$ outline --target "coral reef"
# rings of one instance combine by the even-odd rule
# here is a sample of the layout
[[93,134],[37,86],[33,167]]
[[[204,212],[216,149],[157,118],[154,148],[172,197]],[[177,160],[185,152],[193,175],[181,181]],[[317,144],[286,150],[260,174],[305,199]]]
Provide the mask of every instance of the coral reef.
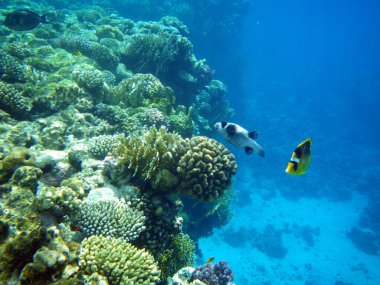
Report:
[[86,236],[97,235],[107,236],[125,239],[127,241],[135,240],[138,236],[145,228],[144,224],[145,220],[144,214],[139,210],[121,201],[99,201],[94,203],[86,202],[82,202],[75,216],[74,220],[82,229]]
[[[117,153],[120,161],[119,166],[127,171],[129,171],[132,176],[146,180],[150,180],[153,185],[157,185],[164,180],[166,184],[171,184],[168,180],[175,179],[175,177],[165,170],[165,166],[172,167],[172,157],[176,155],[171,152],[175,144],[182,139],[179,135],[170,133],[167,132],[166,128],[161,128],[158,130],[152,127],[149,131],[142,134],[138,133],[128,137],[117,150]],[[174,180],[173,183],[177,183]]]
[[259,250],[268,256],[280,259],[285,257],[287,253],[287,249],[283,246],[282,233],[280,230],[276,229],[274,225],[270,224],[265,227],[265,228],[261,233],[254,229],[253,229],[251,233],[252,245]]
[[195,245],[188,235],[182,233],[170,236],[170,242],[169,246],[160,256],[158,260],[158,264],[161,270],[161,280],[165,280],[169,277],[173,276],[178,270],[184,267],[191,266],[193,265],[195,260],[194,257],[195,249]]
[[0,162],[0,182],[3,182],[10,178],[10,177],[17,168],[23,166],[33,166],[35,161],[35,157],[32,151],[24,147],[17,147],[12,150],[12,151],[5,155],[5,156]]
[[177,170],[181,178],[181,187],[185,193],[197,199],[204,201],[209,201],[214,200],[222,196],[225,190],[230,186],[232,177],[236,173],[237,167],[235,160],[234,155],[226,149],[223,145],[212,139],[205,137],[193,137],[193,138],[186,140],[186,151],[183,156],[179,159]]
[[123,239],[110,237],[96,236],[92,236],[84,239],[81,245],[80,259],[79,264],[82,270],[87,274],[99,273],[106,277],[110,284],[114,285],[118,284],[123,285],[133,284],[140,285],[156,284],[159,280],[160,272],[154,259],[147,251],[139,249],[128,243]]
[[165,128],[158,129],[152,128],[149,131],[142,134],[137,134],[127,137],[125,142],[118,148],[117,153],[119,157],[119,172],[129,172],[132,177],[141,177],[146,181],[148,181],[153,188],[158,188],[181,192],[203,201],[209,201],[214,200],[222,196],[225,191],[231,184],[232,177],[236,172],[237,167],[234,156],[223,145],[212,139],[204,137],[194,137],[190,139],[184,139],[179,135],[167,132]]
[[230,281],[232,281],[234,276],[232,271],[225,261],[221,261],[215,264],[209,263],[208,264],[196,267],[196,268],[192,274],[191,279],[192,281],[197,279],[209,285],[228,285]]
[[75,212],[80,207],[80,203],[84,197],[85,193],[80,182],[74,179],[66,180],[62,182],[60,187],[44,187],[38,191],[35,202],[39,212],[47,212],[52,213],[58,217],[62,217],[71,213]]
[[132,77],[124,80],[117,86],[113,92],[113,103],[123,102],[126,106],[133,107],[146,107],[155,108],[167,114],[173,106],[175,99],[173,95],[173,90],[169,87],[164,86],[158,79],[151,74],[136,74]]
[[[11,284],[166,284],[168,278],[183,266],[191,266],[194,262],[195,240],[211,232],[213,227],[222,225],[229,217],[226,197],[236,170],[236,163],[232,154],[220,144],[206,137],[191,137],[197,132],[206,132],[211,121],[230,111],[223,98],[226,91],[223,84],[212,80],[214,72],[204,61],[195,59],[189,29],[176,17],[165,17],[155,22],[133,22],[108,9],[106,1],[101,6],[81,6],[71,0],[49,0],[49,5],[60,7],[53,13],[49,13],[49,23],[26,32],[14,33],[5,27],[0,27],[0,121],[0,184],[0,284]],[[52,8],[45,3],[35,3],[33,7],[41,16]],[[5,0],[3,7],[4,13],[14,10],[13,4]],[[146,11],[150,7],[133,0],[141,9]],[[201,223],[205,224],[196,236],[195,229]],[[200,280],[193,280],[190,284],[204,284]],[[167,5],[179,8],[170,0]]]
[[166,197],[159,194],[154,196],[152,193],[145,193],[140,195],[136,198],[130,199],[133,206],[143,211],[147,221],[146,224],[146,228],[133,243],[135,245],[139,247],[148,249],[157,259],[166,249],[168,249],[171,243],[171,235],[180,233],[182,226],[182,220],[177,216],[180,204],[178,202],[174,202]]
[[20,64],[16,58],[10,55],[6,54],[3,54],[1,51],[0,56],[0,78],[4,81],[9,83],[20,82],[25,82],[27,78],[27,71],[25,67],[21,64]]
[[94,157],[98,159],[103,159],[110,153],[116,150],[120,144],[121,143],[120,141],[122,137],[117,135],[103,135],[92,138],[88,142],[88,150],[91,154]]
[[22,92],[12,87],[13,86],[4,82],[0,81],[0,108],[5,111],[10,113],[13,117],[20,118],[26,117],[31,109],[31,102],[27,98],[23,96]]
[[33,256],[33,261],[26,264],[20,274],[21,284],[51,284],[55,281],[72,279],[69,284],[78,284],[79,280],[70,278],[75,276],[79,269],[77,262],[79,251],[79,244],[72,242],[67,242],[61,237],[62,233],[57,227],[53,226],[46,230],[47,244],[38,249]]
[[115,69],[119,61],[118,57],[113,51],[109,49],[105,46],[93,41],[89,40],[83,35],[66,34],[60,38],[60,42],[59,43],[61,47],[73,53],[77,53],[79,52],[95,60],[99,65],[101,67],[105,69],[111,70]]

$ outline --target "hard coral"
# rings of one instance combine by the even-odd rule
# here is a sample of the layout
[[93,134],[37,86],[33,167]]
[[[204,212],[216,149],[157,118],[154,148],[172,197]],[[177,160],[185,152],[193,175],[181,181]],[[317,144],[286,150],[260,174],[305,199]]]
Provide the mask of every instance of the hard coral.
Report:
[[84,239],[81,245],[80,259],[79,264],[82,270],[87,274],[98,273],[106,277],[111,285],[143,285],[156,284],[159,280],[160,271],[153,257],[145,250],[141,250],[126,242],[124,239],[118,238],[98,236],[93,236]]
[[94,203],[87,202],[81,203],[81,204],[75,218],[76,222],[83,230],[87,236],[96,235],[100,235],[121,238],[127,241],[135,240],[141,232],[145,229],[144,223],[145,219],[143,212],[121,201],[99,201]]
[[0,53],[0,78],[5,81],[9,83],[20,82],[25,82],[27,78],[27,69],[21,64],[20,64],[16,58],[7,54]]
[[1,162],[0,160],[0,182],[3,182],[9,178],[18,167],[25,166],[33,166],[35,161],[35,159],[34,155],[31,151],[24,147],[15,147],[10,153],[9,152]]
[[230,281],[232,281],[234,276],[232,271],[230,267],[228,266],[226,262],[222,261],[215,264],[209,263],[202,266],[198,266],[192,274],[191,281],[193,281],[197,279],[209,285],[228,285]]
[[0,109],[5,110],[3,111],[9,112],[12,117],[21,118],[26,117],[31,109],[31,102],[27,98],[23,96],[22,92],[12,87],[13,86],[4,82],[0,81]]
[[230,152],[223,145],[212,139],[205,137],[194,137],[185,141],[186,153],[179,159],[177,170],[181,178],[182,192],[202,201],[210,201],[219,198],[230,185],[232,180],[232,176],[236,173],[237,167],[234,155]]
[[170,244],[168,248],[161,254],[158,260],[158,263],[161,270],[161,279],[165,280],[169,277],[173,276],[178,270],[184,267],[191,266],[193,265],[194,261],[195,244],[194,243],[189,236],[182,233],[170,236]]
[[169,87],[164,86],[156,77],[151,74],[137,74],[132,77],[124,80],[115,88],[113,98],[114,103],[124,102],[128,107],[145,107],[156,108],[164,113],[168,113],[174,105],[175,98],[173,95],[173,90]]
[[88,150],[91,154],[94,157],[98,159],[103,159],[110,153],[116,150],[120,144],[122,136],[118,135],[102,135],[93,138],[89,140],[88,145]]
[[171,163],[170,163],[173,156],[172,151],[173,147],[178,141],[182,139],[179,135],[170,133],[167,132],[166,128],[161,128],[158,130],[152,127],[150,130],[142,134],[137,133],[126,138],[125,142],[118,148],[117,152],[119,156],[119,167],[126,167],[132,176],[146,181],[148,180],[155,185],[159,184],[161,180],[166,179],[166,178],[162,171],[167,167],[170,167]]

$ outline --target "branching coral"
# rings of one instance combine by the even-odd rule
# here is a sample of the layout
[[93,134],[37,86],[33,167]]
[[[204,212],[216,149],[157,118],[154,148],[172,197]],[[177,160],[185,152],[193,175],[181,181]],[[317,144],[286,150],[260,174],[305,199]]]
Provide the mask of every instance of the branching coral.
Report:
[[25,67],[21,64],[20,64],[16,58],[7,54],[0,53],[0,78],[5,81],[9,83],[20,82],[25,82],[27,78],[27,71]]
[[115,88],[112,101],[114,103],[123,102],[129,107],[145,107],[156,108],[164,113],[168,113],[174,105],[175,98],[173,95],[173,90],[169,87],[164,86],[158,79],[151,74],[137,74],[132,77],[124,80]]
[[139,210],[121,201],[100,201],[93,203],[87,202],[81,203],[78,211],[75,216],[75,220],[87,236],[95,235],[99,235],[115,237],[120,237],[128,241],[135,240],[138,236],[145,228],[144,224],[145,220],[144,214]]
[[192,281],[197,279],[204,282],[209,285],[228,285],[232,280],[234,276],[232,271],[230,267],[228,266],[226,262],[222,261],[215,264],[209,263],[202,266],[198,266],[195,270],[192,275],[191,280]]
[[127,66],[138,72],[147,73],[151,73],[157,75],[164,75],[171,68],[178,68],[177,64],[180,63],[180,66],[189,59],[192,54],[192,46],[190,42],[187,38],[165,32],[162,32],[158,34],[138,34],[133,37],[130,45],[123,56],[123,60]]
[[99,236],[92,236],[83,240],[81,244],[81,249],[79,265],[83,271],[87,274],[99,273],[107,278],[111,285],[132,285],[143,285],[156,284],[159,280],[160,271],[153,257],[145,250],[141,250],[128,243],[124,240],[120,238],[116,238]]
[[117,151],[119,158],[119,168],[124,166],[127,172],[132,172],[131,175],[136,178],[140,177],[149,182],[152,187],[184,193],[202,201],[210,201],[219,198],[230,185],[232,180],[232,176],[236,173],[237,166],[233,154],[221,144],[214,140],[206,137],[196,137],[189,139],[184,139],[179,135],[167,132],[165,128],[158,129],[152,128],[146,133],[129,136]]
[[93,156],[98,159],[103,159],[110,153],[116,150],[119,145],[120,145],[122,136],[118,135],[102,135],[93,138],[89,140],[88,145],[88,150],[91,154]]
[[190,238],[189,236],[182,233],[170,236],[170,242],[169,247],[159,256],[158,263],[161,270],[161,279],[165,280],[169,277],[173,276],[178,270],[184,267],[191,266],[193,265],[194,261],[195,244]]
[[152,184],[158,184],[161,180],[166,178],[162,172],[165,168],[170,166],[173,156],[172,151],[173,147],[178,141],[182,139],[179,135],[170,133],[167,132],[166,128],[161,128],[158,130],[152,127],[149,131],[142,134],[137,133],[137,134],[127,137],[124,143],[118,148],[117,153],[119,154],[120,166],[125,165],[134,177],[143,179],[144,180],[150,180]]

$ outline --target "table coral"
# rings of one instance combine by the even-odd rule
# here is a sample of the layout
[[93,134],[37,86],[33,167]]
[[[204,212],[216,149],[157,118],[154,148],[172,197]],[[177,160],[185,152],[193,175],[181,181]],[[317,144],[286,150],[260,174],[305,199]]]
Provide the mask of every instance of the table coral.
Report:
[[97,236],[92,236],[83,240],[81,244],[80,260],[79,263],[81,269],[87,274],[99,273],[107,278],[111,285],[128,285],[132,284],[137,285],[143,285],[156,284],[159,280],[160,271],[152,255],[145,250],[139,249],[120,238]]

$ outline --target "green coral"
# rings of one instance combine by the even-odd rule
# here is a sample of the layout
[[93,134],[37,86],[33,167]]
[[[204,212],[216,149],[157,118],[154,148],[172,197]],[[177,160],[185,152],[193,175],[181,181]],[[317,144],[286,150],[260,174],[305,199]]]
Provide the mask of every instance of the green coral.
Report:
[[34,202],[39,212],[51,212],[59,216],[63,216],[71,213],[79,209],[80,204],[85,195],[84,190],[80,181],[75,179],[63,180],[60,187],[43,187],[38,193]]
[[99,201],[97,202],[85,202],[81,204],[77,213],[75,219],[78,224],[87,236],[95,235],[99,235],[115,237],[120,237],[128,241],[136,239],[140,233],[140,232],[144,230],[145,217],[142,211],[132,207],[129,205],[120,201]]
[[150,130],[141,134],[137,133],[126,138],[124,143],[117,149],[117,153],[119,156],[119,166],[126,166],[129,171],[131,171],[131,175],[136,178],[141,178],[144,180],[150,180],[152,183],[157,185],[162,180],[167,178],[162,171],[170,166],[173,155],[171,151],[177,141],[182,139],[179,135],[167,132],[166,128],[161,128],[157,130],[156,128],[151,128]]
[[182,105],[178,105],[176,109],[172,111],[168,118],[169,130],[169,131],[174,132],[176,132],[180,134],[184,137],[191,137],[194,131],[195,127],[194,121],[192,120],[193,112],[193,108],[190,107],[188,111],[186,113],[186,107]]
[[173,95],[173,90],[169,87],[164,86],[156,77],[151,74],[136,74],[132,77],[124,80],[115,88],[112,101],[116,104],[123,102],[128,107],[145,107],[156,108],[164,113],[168,113],[174,105],[175,99]]
[[10,55],[0,52],[0,78],[5,81],[9,83],[20,82],[25,82],[27,78],[28,73],[26,68],[25,67],[25,66],[18,62],[17,58],[14,57]]
[[116,39],[120,41],[122,41],[124,40],[124,36],[122,32],[116,27],[113,27],[109,25],[101,25],[96,31],[96,36],[100,39],[107,38]]
[[118,135],[102,135],[90,139],[87,146],[88,146],[88,150],[91,154],[94,157],[98,159],[103,159],[110,153],[116,150],[119,145],[120,145],[122,136]]
[[174,74],[188,65],[192,55],[192,43],[185,37],[167,32],[160,32],[157,34],[152,33],[146,34],[137,34],[132,36],[132,39],[125,52],[122,56],[122,60],[126,65],[129,68],[136,72],[147,73],[151,73],[165,80],[169,80],[170,74]]
[[154,189],[163,189],[167,191],[178,192],[188,195],[205,202],[217,199],[222,196],[225,190],[229,188],[232,182],[232,176],[236,173],[237,167],[234,155],[226,148],[221,144],[214,140],[206,137],[194,137],[190,139],[183,139],[180,135],[173,133],[168,133],[166,128],[156,129],[152,127],[149,131],[142,133],[137,133],[127,137],[124,143],[118,149],[116,153],[119,157],[118,171],[128,173],[139,183],[144,183],[148,182]]
[[35,157],[32,151],[24,147],[14,147],[11,152],[6,155],[0,163],[0,182],[3,182],[10,178],[10,177],[17,168],[23,166],[33,166],[35,161]]
[[37,189],[37,185],[38,181],[42,174],[42,170],[36,167],[30,166],[24,166],[17,168],[12,177],[12,184],[19,186],[26,187],[34,191]]
[[172,235],[171,234],[170,239],[169,247],[161,255],[158,260],[158,264],[161,270],[161,279],[165,280],[169,277],[173,276],[178,270],[184,267],[193,266],[195,261],[194,257],[195,253],[195,244],[188,235],[181,233],[178,234]]
[[159,280],[160,271],[152,255],[145,250],[141,250],[128,243],[124,240],[120,238],[97,236],[92,236],[83,240],[81,244],[81,248],[79,265],[84,272],[90,275],[94,273],[100,274],[106,277],[111,285],[143,285],[156,284]]
[[23,96],[23,92],[16,89],[11,85],[4,82],[0,81],[0,109],[10,113],[11,116],[16,117],[25,117],[30,111],[32,106],[30,100]]

